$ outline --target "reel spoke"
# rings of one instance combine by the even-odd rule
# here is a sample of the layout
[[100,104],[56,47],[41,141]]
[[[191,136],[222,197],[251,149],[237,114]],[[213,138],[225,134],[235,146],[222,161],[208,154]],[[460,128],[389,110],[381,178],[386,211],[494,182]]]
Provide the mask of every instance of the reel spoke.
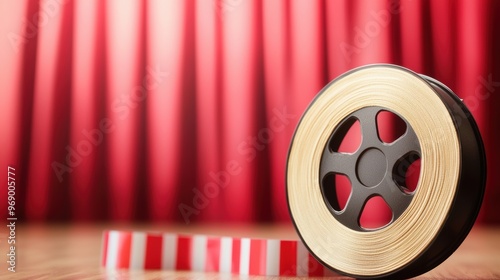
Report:
[[356,158],[351,154],[335,152],[330,152],[326,151],[323,155],[322,160],[320,167],[320,179],[323,179],[327,174],[332,172],[337,173],[344,174],[350,176],[354,167]]
[[395,162],[397,159],[410,152],[415,152],[420,154],[421,150],[418,138],[416,134],[412,128],[408,124],[406,133],[398,139],[393,143],[387,146],[385,149],[387,151],[386,156],[391,157],[391,161]]
[[370,108],[365,108],[352,114],[356,116],[360,123],[362,136],[362,142],[361,146],[364,147],[378,145],[380,142],[381,144],[378,134],[376,117],[380,109],[376,107],[368,107]]
[[407,207],[410,203],[414,195],[406,194],[398,187],[394,181],[390,179],[390,176],[387,176],[377,188],[377,193],[381,195],[390,207],[393,213],[393,220],[395,220],[405,211]]
[[340,222],[349,227],[356,230],[361,231],[363,230],[359,223],[359,218],[363,209],[363,207],[366,202],[368,198],[367,193],[362,191],[363,186],[358,183],[353,183],[353,191],[350,198],[342,212],[335,214]]

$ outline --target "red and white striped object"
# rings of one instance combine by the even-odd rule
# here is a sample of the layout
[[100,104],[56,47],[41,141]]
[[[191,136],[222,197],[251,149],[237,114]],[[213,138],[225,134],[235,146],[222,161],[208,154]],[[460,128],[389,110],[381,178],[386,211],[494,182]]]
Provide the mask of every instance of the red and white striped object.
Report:
[[335,275],[318,262],[300,241],[289,240],[218,237],[199,235],[190,236],[186,235],[136,232],[114,231],[105,231],[103,238],[103,244],[102,265],[107,268],[116,269],[120,268],[141,269],[189,270],[194,271],[230,273],[244,275],[290,276],[314,276]]

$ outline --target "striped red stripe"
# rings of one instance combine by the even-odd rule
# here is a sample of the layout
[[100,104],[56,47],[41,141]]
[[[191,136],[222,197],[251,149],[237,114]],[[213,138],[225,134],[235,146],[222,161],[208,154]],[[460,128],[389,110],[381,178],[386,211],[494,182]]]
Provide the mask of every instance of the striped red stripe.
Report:
[[232,250],[232,268],[231,272],[237,274],[239,274],[240,270],[240,265],[239,267],[240,261],[240,253],[241,241],[242,240],[234,238],[236,239],[233,239]]
[[101,258],[102,262],[101,263],[102,266],[105,266],[107,261],[108,241],[109,237],[109,232],[104,232],[103,235],[102,249]]
[[323,269],[324,267],[319,263],[316,260],[313,256],[309,254],[308,257],[308,275],[311,276],[323,276],[324,272]]
[[118,240],[118,250],[116,268],[128,268],[130,265],[130,256],[131,244],[132,234],[129,232],[125,232],[121,234],[120,233]]
[[146,239],[145,265],[145,269],[160,269],[161,267],[162,255],[162,248],[163,240],[162,236],[158,235],[148,235]]
[[178,238],[177,248],[176,269],[177,270],[190,270],[191,268],[191,248],[192,238],[188,237],[180,236]]
[[255,239],[250,241],[250,254],[249,275],[264,275],[266,272],[266,252],[267,244],[266,240],[259,239]]
[[280,244],[280,276],[293,276],[297,275],[297,241],[281,241]]
[[211,237],[207,237],[207,253],[205,267],[205,271],[210,272],[217,272],[219,271],[220,249],[220,238]]

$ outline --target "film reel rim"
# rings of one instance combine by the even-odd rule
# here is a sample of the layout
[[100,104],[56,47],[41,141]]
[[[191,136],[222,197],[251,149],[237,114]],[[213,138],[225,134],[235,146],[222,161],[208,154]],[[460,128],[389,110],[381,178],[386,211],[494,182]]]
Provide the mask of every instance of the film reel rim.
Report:
[[[303,114],[294,132],[293,137],[288,150],[286,172],[286,190],[288,209],[291,216],[294,226],[305,245],[318,260],[327,267],[342,274],[360,278],[397,277],[412,277],[430,270],[439,264],[452,254],[465,238],[470,230],[476,218],[479,211],[484,193],[484,188],[486,169],[486,165],[484,153],[484,146],[478,130],[477,125],[471,114],[465,106],[453,92],[441,83],[431,78],[419,74],[400,66],[389,64],[372,64],[353,69],[341,75],[330,82],[315,96]],[[456,121],[453,113],[441,95],[437,91],[433,85],[440,87],[458,106],[464,113],[466,117],[465,120],[472,130],[479,152],[479,156],[480,168],[479,166],[480,180],[479,187],[480,191],[476,193],[477,198],[475,203],[470,203],[475,209],[468,218],[466,222],[461,226],[460,237],[455,239],[449,245],[452,249],[445,252],[441,251],[432,255],[429,263],[427,258],[424,262],[422,258],[429,250],[433,248],[434,244],[443,233],[449,225],[451,216],[448,216],[442,224],[433,239],[423,251],[410,262],[394,270],[387,273],[376,275],[362,275],[352,274],[335,268],[326,263],[321,259],[311,250],[310,246],[305,240],[292,213],[289,196],[289,166],[291,153],[295,143],[297,132],[304,118],[320,96],[324,93],[337,81],[360,70],[373,67],[386,67],[398,69],[411,74],[415,77],[422,81],[437,95],[448,110],[451,118]],[[454,195],[450,209],[455,208],[458,194],[458,185],[457,191]],[[460,163],[459,183],[461,181],[463,165]],[[461,150],[460,159],[463,160],[462,151],[462,141],[459,141]],[[454,122],[454,127],[458,134],[459,127]],[[424,268],[418,268],[425,263]]]
[[[454,240],[447,243],[448,250],[436,250],[434,256],[430,256],[429,260],[424,259],[423,256],[427,251],[418,257],[421,261],[413,263],[414,269],[408,273],[408,277],[413,277],[417,276],[434,268],[443,262],[455,252],[465,239],[472,228],[476,220],[480,210],[485,191],[487,169],[484,143],[480,134],[479,128],[472,114],[462,101],[452,90],[442,83],[435,79],[421,74],[417,74],[434,88],[438,87],[442,92],[435,91],[446,106],[455,123],[455,127],[458,133],[464,133],[461,129],[463,124],[456,120],[459,117],[468,122],[464,124],[469,125],[475,141],[477,145],[478,167],[478,191],[474,193],[476,197],[474,203],[469,204],[471,209],[466,219],[462,219],[453,213],[448,216],[434,240],[429,246],[430,247],[440,244],[438,239],[442,239],[449,235],[451,231],[449,223],[453,224],[464,220]],[[466,188],[469,182],[474,179],[463,180],[464,175],[468,168],[463,168],[464,156],[472,156],[463,153],[463,141],[460,141],[461,153],[460,180],[455,196],[450,209],[450,213],[459,210],[463,204],[457,203],[459,199],[469,197],[469,195],[460,195],[460,191],[471,191]],[[463,116],[458,116],[452,112],[452,105],[456,105],[457,113],[463,113]],[[446,98],[451,98],[453,104],[445,101]],[[465,139],[462,136],[461,140]]]

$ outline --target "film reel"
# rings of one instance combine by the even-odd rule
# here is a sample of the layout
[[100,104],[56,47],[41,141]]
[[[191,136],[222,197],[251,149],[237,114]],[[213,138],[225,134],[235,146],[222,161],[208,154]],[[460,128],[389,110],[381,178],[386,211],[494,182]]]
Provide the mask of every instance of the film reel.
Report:
[[[407,278],[416,276],[433,269],[453,253],[467,236],[478,214],[484,193],[486,166],[483,144],[476,124],[471,114],[458,97],[448,88],[438,81],[396,65],[376,64],[358,68],[348,72],[331,82],[317,95],[302,117],[296,129],[289,151],[287,165],[287,197],[290,214],[299,235],[312,254],[326,267],[345,275],[361,278]],[[368,200],[376,195],[382,197],[389,206],[393,217],[387,225],[374,229],[367,229],[360,224],[360,216]],[[393,112],[406,123],[406,132],[392,143],[382,142],[378,133],[376,118],[381,111]],[[343,136],[354,121],[359,122],[362,138],[358,149],[350,154],[337,151]],[[404,184],[404,175],[399,172],[403,163],[411,161],[412,157],[420,160],[421,164],[418,182],[414,191],[408,191]],[[343,207],[339,204],[331,178],[332,174],[342,174],[348,178],[352,186],[348,199]]]

